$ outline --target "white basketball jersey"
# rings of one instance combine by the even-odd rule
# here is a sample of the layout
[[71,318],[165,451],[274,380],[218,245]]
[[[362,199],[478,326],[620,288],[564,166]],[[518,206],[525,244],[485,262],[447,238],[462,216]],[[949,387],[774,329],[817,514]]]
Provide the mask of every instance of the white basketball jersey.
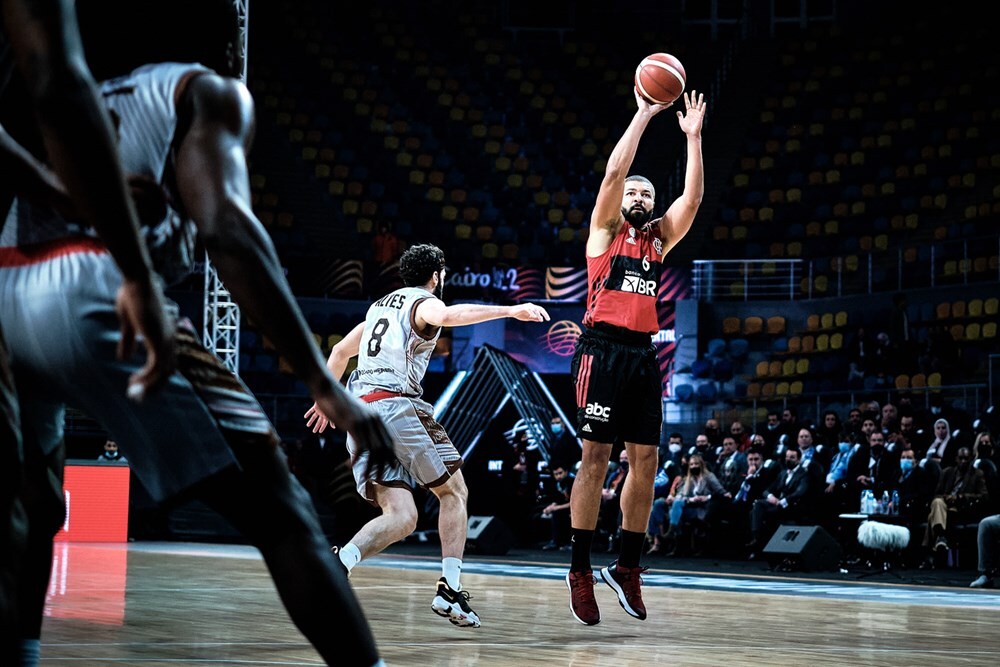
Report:
[[[158,184],[176,200],[172,181],[173,143],[177,126],[177,113],[175,98],[179,84],[194,74],[212,71],[198,64],[172,63],[157,63],[143,66],[124,76],[102,82],[99,91],[116,127],[118,140],[118,152],[125,174],[145,177]],[[168,205],[166,217],[159,222],[144,221],[143,233],[157,272],[169,283],[185,276],[192,266],[196,230],[193,222]],[[50,210],[35,206],[18,198],[11,207],[0,240],[0,246],[20,246],[84,234],[93,234],[93,230],[83,228],[79,221],[65,220]]]
[[439,327],[430,338],[426,338],[414,329],[413,315],[416,305],[427,298],[433,298],[433,294],[424,288],[406,287],[397,290],[376,301],[368,310],[358,356],[357,368],[351,375],[348,386],[353,393],[360,396],[379,390],[396,392],[413,397],[420,397],[423,390],[421,384],[441,330]]

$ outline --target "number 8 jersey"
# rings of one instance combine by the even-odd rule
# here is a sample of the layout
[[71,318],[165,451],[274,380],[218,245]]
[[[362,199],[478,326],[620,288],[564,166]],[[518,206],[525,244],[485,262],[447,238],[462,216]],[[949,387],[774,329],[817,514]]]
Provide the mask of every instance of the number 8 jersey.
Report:
[[363,396],[374,391],[385,391],[396,392],[410,397],[419,398],[423,390],[421,384],[442,328],[438,327],[429,336],[417,331],[414,322],[414,315],[417,305],[426,299],[435,297],[432,293],[421,287],[404,287],[388,294],[371,305],[367,313],[358,355],[357,369],[350,376],[348,387],[356,396]]

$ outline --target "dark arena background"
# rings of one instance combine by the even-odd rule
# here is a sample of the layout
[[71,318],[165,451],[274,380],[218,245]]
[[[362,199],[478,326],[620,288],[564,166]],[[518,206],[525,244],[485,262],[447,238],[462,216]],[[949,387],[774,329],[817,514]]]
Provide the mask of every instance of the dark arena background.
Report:
[[[571,649],[463,647],[464,661],[406,649],[372,617],[390,664],[506,664],[543,655],[545,664],[582,665],[682,657],[678,664],[949,664],[992,664],[988,641],[1000,626],[996,595],[966,589],[977,576],[977,525],[1000,510],[996,456],[981,440],[1000,435],[995,403],[1000,395],[1000,233],[1000,64],[993,26],[971,4],[797,0],[635,3],[487,1],[248,2],[246,42],[231,2],[77,0],[87,59],[97,79],[117,76],[146,61],[197,61],[238,77],[246,44],[246,83],[256,103],[257,128],[249,158],[254,212],[269,233],[323,356],[363,318],[369,303],[401,285],[397,257],[410,244],[440,245],[447,258],[446,302],[539,303],[553,316],[543,324],[504,320],[444,331],[424,383],[425,395],[465,459],[470,516],[478,521],[467,546],[466,567],[483,594],[495,577],[487,563],[520,568],[556,600],[541,633]],[[554,499],[553,467],[574,468],[580,457],[570,360],[581,332],[587,285],[585,243],[606,160],[634,113],[633,71],[645,55],[674,53],[686,67],[688,88],[704,94],[709,108],[703,132],[705,195],[691,231],[666,257],[659,292],[660,331],[653,338],[662,374],[661,497],[695,452],[726,481],[725,436],[777,467],[807,429],[823,472],[804,514],[765,538],[790,541],[751,555],[748,512],[716,507],[669,539],[655,530],[648,535],[650,587],[664,587],[658,616],[688,612],[657,631],[662,647],[632,628],[640,653],[586,652],[569,639],[581,631],[565,610],[566,537],[542,509]],[[314,436],[302,417],[313,401],[270,342],[245,318],[240,324],[235,366],[279,430],[292,470],[311,494],[331,543],[343,543],[374,511],[356,494],[341,430]],[[875,519],[910,531],[906,547],[888,550],[859,543],[858,525],[878,510],[861,506],[862,485],[825,479],[843,441],[860,453],[857,471],[869,471],[865,419],[884,434],[896,463],[907,448],[926,477],[913,507]],[[198,502],[156,507],[134,478],[118,498],[129,543],[217,555],[245,544],[235,530]],[[947,550],[922,544],[940,467],[923,463],[942,418],[954,448],[968,447],[989,492],[949,528]],[[652,120],[630,169],[655,183],[658,215],[683,189],[686,143],[671,109]],[[417,533],[385,553],[389,583],[411,566],[437,568],[436,504],[424,493]],[[68,467],[90,469],[109,435],[86,414],[70,410],[67,420]],[[205,279],[200,270],[168,293],[199,327],[206,321]],[[617,516],[602,506],[594,563],[618,543]],[[747,637],[762,635],[764,622],[776,647],[741,647],[719,627],[739,627]],[[125,596],[109,624],[127,624],[138,603]],[[55,646],[50,654],[107,664],[99,655]],[[849,598],[868,609],[845,623],[834,621]],[[780,606],[803,597],[822,599],[809,609]],[[776,630],[790,623],[803,632],[802,644]],[[829,645],[803,635],[828,624]],[[261,664],[249,653],[222,653],[240,664]],[[300,664],[317,664],[307,645],[298,645]],[[66,623],[56,596],[49,624]],[[7,104],[4,126],[24,128]],[[556,416],[566,425],[565,438],[550,428]],[[609,480],[618,466],[620,443],[609,462]],[[208,656],[193,648],[178,664]],[[423,624],[422,606],[406,623]]]

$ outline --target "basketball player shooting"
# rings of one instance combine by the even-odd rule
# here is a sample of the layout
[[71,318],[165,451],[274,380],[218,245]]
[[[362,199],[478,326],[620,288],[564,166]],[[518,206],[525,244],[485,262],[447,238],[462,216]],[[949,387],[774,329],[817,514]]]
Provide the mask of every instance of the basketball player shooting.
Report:
[[571,496],[572,538],[572,563],[566,581],[571,593],[571,610],[575,618],[586,625],[598,624],[602,618],[595,598],[590,553],[599,513],[601,488],[614,441],[623,439],[631,468],[621,493],[622,535],[619,558],[601,570],[601,578],[616,592],[621,606],[630,615],[641,620],[647,617],[640,590],[640,561],[653,494],[661,420],[661,375],[650,336],[658,331],[656,299],[663,258],[690,230],[704,193],[701,133],[706,107],[704,96],[692,91],[683,95],[684,111],[677,111],[678,125],[687,137],[687,160],[684,190],[661,218],[653,219],[655,188],[647,178],[628,174],[642,135],[651,119],[670,105],[652,105],[636,90],[637,112],[609,158],[592,216],[586,248],[589,289],[584,321],[585,329],[578,342],[572,364],[576,390],[578,431],[583,439],[582,461]]

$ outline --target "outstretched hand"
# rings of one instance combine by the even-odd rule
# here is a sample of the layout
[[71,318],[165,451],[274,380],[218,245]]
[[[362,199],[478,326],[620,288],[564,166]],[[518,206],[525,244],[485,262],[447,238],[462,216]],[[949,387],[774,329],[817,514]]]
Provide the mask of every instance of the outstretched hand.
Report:
[[513,307],[512,318],[522,321],[533,321],[538,322],[550,320],[550,316],[544,308],[531,303],[526,303]]
[[706,110],[706,104],[704,100],[704,94],[698,94],[696,90],[692,90],[689,95],[686,91],[683,95],[685,110],[684,112],[678,110],[676,113],[679,123],[680,128],[686,134],[691,137],[699,137],[701,133],[704,118]]
[[317,402],[304,414],[308,425],[314,433],[321,433],[327,426],[334,427],[337,423],[352,436],[360,450],[368,451],[368,468],[365,472],[366,477],[379,478],[396,459],[389,434],[381,418],[364,403],[336,384],[335,389],[315,397]]
[[673,102],[666,104],[654,104],[645,99],[640,92],[637,86],[633,90],[634,94],[639,110],[647,112],[652,116],[672,106]]

